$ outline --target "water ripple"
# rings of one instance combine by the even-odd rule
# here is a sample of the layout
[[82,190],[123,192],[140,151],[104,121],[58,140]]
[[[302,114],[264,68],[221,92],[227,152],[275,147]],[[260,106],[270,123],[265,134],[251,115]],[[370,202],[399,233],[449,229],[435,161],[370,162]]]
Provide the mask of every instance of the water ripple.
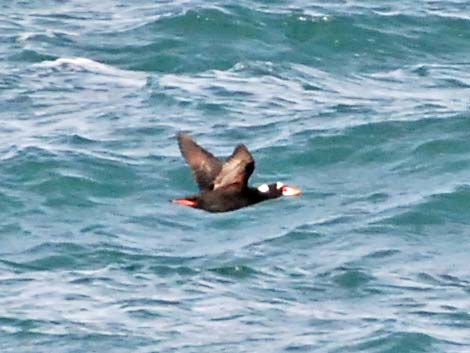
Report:
[[[463,0],[379,2],[365,1],[330,2],[282,1],[138,1],[68,2],[34,0],[22,3],[4,2],[0,18],[0,103],[0,348],[2,352],[90,352],[106,347],[118,352],[244,352],[248,351],[389,352],[467,352],[470,348],[468,240],[469,199],[469,51],[468,2]],[[197,191],[188,168],[178,150],[175,133],[184,129],[217,156],[229,156],[237,143],[246,143],[257,161],[251,184],[280,181],[302,187],[303,196],[270,201],[235,212],[214,215],[172,204],[168,200]]]

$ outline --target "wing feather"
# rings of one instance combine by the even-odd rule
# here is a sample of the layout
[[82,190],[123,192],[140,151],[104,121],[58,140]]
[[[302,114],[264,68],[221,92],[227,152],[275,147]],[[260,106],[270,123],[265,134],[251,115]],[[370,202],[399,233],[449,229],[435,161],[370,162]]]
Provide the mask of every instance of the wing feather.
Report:
[[240,191],[245,188],[246,188],[249,178],[253,172],[255,167],[255,163],[251,154],[244,144],[237,145],[232,154],[223,165],[221,170],[214,181],[214,190],[222,188],[229,188],[235,191]]
[[191,168],[193,173],[194,178],[199,187],[200,190],[212,190],[214,181],[219,173],[221,172],[223,163],[213,155],[193,141],[189,135],[180,132],[177,136],[179,146],[181,153]]

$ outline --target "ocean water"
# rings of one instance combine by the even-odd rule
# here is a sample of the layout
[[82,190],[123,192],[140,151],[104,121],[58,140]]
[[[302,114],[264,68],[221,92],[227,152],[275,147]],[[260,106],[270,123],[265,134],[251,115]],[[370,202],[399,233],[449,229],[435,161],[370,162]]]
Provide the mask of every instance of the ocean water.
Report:
[[[0,8],[0,353],[125,352],[309,352],[347,353],[470,352],[470,3],[466,0],[211,1],[34,0],[2,2]],[[275,200],[225,214],[212,214],[171,204],[167,200],[196,192],[189,169],[179,153],[174,134],[184,130],[219,157],[229,155],[236,143],[245,142],[258,164],[251,181],[254,185],[278,181],[302,187],[302,197]]]

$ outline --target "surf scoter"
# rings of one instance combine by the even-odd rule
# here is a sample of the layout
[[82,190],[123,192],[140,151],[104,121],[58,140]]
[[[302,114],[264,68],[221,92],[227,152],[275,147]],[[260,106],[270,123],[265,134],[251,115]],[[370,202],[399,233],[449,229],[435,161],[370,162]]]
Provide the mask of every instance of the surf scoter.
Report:
[[248,180],[255,168],[255,161],[245,145],[241,144],[236,146],[231,156],[224,163],[193,141],[191,137],[183,133],[179,133],[177,137],[180,150],[183,156],[192,169],[194,178],[200,190],[199,194],[172,200],[173,203],[205,210],[211,212],[222,212],[231,211],[267,200],[277,198],[281,196],[296,196],[300,194],[300,190],[295,187],[285,185],[280,182],[269,184],[263,184],[256,188],[248,187]]

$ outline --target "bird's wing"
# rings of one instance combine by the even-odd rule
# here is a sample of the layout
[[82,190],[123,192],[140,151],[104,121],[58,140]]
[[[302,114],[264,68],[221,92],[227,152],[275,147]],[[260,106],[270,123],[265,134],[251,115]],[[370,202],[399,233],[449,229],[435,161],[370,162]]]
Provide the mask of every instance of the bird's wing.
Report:
[[191,168],[193,173],[194,178],[199,187],[200,190],[212,190],[213,188],[214,180],[221,171],[223,163],[213,155],[193,141],[189,135],[180,132],[177,136],[179,146],[181,153]]
[[239,144],[234,150],[232,154],[223,165],[221,170],[214,181],[214,190],[222,188],[229,188],[234,191],[240,191],[246,187],[249,179],[255,168],[255,163],[251,154],[244,144]]

